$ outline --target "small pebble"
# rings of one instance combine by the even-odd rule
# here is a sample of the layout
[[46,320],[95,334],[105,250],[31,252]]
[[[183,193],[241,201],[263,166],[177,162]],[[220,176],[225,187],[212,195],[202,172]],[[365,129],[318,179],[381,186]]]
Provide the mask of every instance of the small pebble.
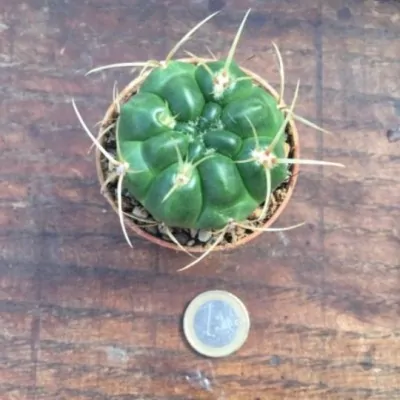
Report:
[[167,234],[167,230],[165,226],[161,224],[159,225],[158,226],[158,230],[162,235],[166,235]]
[[192,238],[196,238],[197,234],[198,234],[198,230],[196,229],[190,229],[190,234]]
[[132,211],[132,214],[137,217],[140,218],[144,219],[148,218],[149,214],[148,213],[144,208],[137,206],[135,206]]
[[290,150],[290,146],[289,144],[285,142],[284,145],[285,156],[287,157],[289,155],[291,148]]
[[285,195],[285,191],[279,190],[278,189],[275,193],[275,197],[273,203],[274,207],[275,206],[277,201],[282,201],[284,199]]
[[211,239],[212,235],[212,232],[204,230],[200,230],[198,234],[198,237],[199,241],[203,242],[207,242]]
[[188,242],[190,238],[188,237],[190,236],[183,232],[178,232],[178,233],[174,235],[177,241],[182,245],[187,245]]
[[191,247],[195,245],[195,240],[191,240],[187,242],[187,246],[191,246]]
[[238,227],[236,231],[236,234],[239,239],[244,238],[242,237],[246,236],[246,232],[244,228]]
[[168,232],[168,231],[174,235],[175,235],[175,233],[172,229],[167,226],[163,224],[159,224],[158,227],[158,231],[162,234],[160,235],[164,235],[168,237],[169,237]]

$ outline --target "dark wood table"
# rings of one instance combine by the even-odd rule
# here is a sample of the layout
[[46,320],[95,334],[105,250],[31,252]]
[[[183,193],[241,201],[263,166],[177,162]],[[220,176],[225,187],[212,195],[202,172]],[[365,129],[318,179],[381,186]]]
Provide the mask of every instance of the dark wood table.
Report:
[[[395,133],[400,123],[400,1],[174,0],[167,1],[121,0],[0,0],[1,171],[0,202],[0,400],[56,400],[211,399],[400,400],[400,144]],[[247,7],[253,7],[237,53],[238,60],[276,85],[280,82],[271,41],[279,44],[286,64],[288,102],[300,77],[301,83],[298,112],[335,132],[326,136],[300,125],[302,157],[344,162],[346,169],[303,166],[292,202],[279,221],[280,226],[306,220],[309,226],[282,234],[268,233],[235,252],[215,254],[190,270],[178,273],[187,256],[156,247],[133,235],[133,251],[124,241],[117,217],[100,194],[92,154],[86,154],[91,143],[79,125],[70,102],[73,96],[90,127],[100,120],[110,100],[115,80],[121,89],[133,77],[126,68],[84,77],[89,68],[109,63],[163,58],[175,42],[200,20],[218,8],[223,11],[200,30],[185,48],[204,56],[208,45],[217,55],[226,53]],[[240,297],[249,309],[252,325],[248,341],[234,356],[210,361],[199,356],[187,346],[181,332],[181,319],[185,306],[196,294],[209,289],[227,289]]]

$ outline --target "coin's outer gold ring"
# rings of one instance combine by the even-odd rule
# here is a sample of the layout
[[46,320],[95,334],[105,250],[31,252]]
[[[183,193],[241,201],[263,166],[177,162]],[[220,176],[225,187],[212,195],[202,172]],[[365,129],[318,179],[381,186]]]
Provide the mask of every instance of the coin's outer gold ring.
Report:
[[[244,344],[248,337],[250,328],[250,319],[247,309],[241,300],[236,296],[229,292],[221,290],[213,290],[204,292],[194,298],[190,303],[186,309],[183,320],[183,330],[187,340],[194,350],[203,355],[214,358],[227,356],[237,351]],[[226,303],[233,308],[239,320],[239,325],[234,340],[227,345],[220,348],[211,347],[205,344],[197,338],[197,335],[195,330],[194,319],[200,307],[206,302],[220,300]]]

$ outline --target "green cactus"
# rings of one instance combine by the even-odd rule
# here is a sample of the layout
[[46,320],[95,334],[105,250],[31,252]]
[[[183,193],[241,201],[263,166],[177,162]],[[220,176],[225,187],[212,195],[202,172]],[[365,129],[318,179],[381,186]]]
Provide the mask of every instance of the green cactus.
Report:
[[120,66],[144,66],[141,76],[150,68],[142,82],[138,92],[118,107],[119,115],[114,127],[117,147],[116,159],[110,156],[86,127],[74,103],[75,110],[83,126],[94,142],[116,168],[112,178],[118,178],[120,217],[126,238],[130,242],[124,228],[121,201],[121,190],[125,189],[158,221],[169,227],[220,230],[224,233],[233,224],[242,224],[261,204],[263,208],[259,221],[267,214],[271,193],[290,177],[289,165],[295,163],[342,165],[335,163],[288,159],[285,152],[286,128],[289,118],[295,118],[316,127],[293,112],[299,88],[298,84],[290,110],[282,106],[284,83],[283,65],[279,50],[275,44],[281,68],[281,92],[278,100],[265,90],[253,82],[243,71],[234,59],[234,53],[250,9],[243,20],[227,57],[223,59],[209,61],[198,58],[196,63],[171,59],[180,46],[202,25],[216,14],[211,15],[194,28],[174,47],[163,62],[130,63],[107,66],[96,70]]
[[[246,77],[234,63],[226,67],[227,89],[212,83],[225,69],[225,63],[220,61],[208,63],[199,66],[179,61],[170,61],[167,66],[155,68],[143,83],[138,94],[122,105],[116,129],[118,148],[118,159],[141,173],[127,173],[124,183],[125,187],[151,214],[154,218],[172,227],[205,229],[221,229],[231,220],[243,221],[264,201],[267,187],[263,162],[237,163],[250,157],[258,140],[260,146],[266,147],[270,145],[283,124],[284,116],[273,97],[246,79],[236,83],[236,79]],[[290,175],[286,164],[278,164],[270,168],[272,191]],[[275,143],[274,153],[280,158],[284,155],[284,134]],[[217,71],[213,75],[207,72],[208,67]]]

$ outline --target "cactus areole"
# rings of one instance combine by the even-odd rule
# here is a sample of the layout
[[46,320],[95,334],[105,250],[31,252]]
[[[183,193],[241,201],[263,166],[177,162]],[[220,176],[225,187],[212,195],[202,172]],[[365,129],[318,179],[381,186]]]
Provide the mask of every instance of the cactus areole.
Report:
[[140,86],[139,92],[121,105],[116,127],[117,159],[128,167],[122,186],[157,220],[171,227],[201,229],[221,229],[231,221],[245,221],[266,199],[267,186],[266,169],[269,173],[271,192],[289,178],[288,164],[278,162],[285,157],[285,135],[281,134],[278,139],[273,142],[284,123],[284,115],[274,97],[249,79],[233,60],[228,66],[225,60],[195,65],[181,61],[171,61],[162,66],[153,69]]

